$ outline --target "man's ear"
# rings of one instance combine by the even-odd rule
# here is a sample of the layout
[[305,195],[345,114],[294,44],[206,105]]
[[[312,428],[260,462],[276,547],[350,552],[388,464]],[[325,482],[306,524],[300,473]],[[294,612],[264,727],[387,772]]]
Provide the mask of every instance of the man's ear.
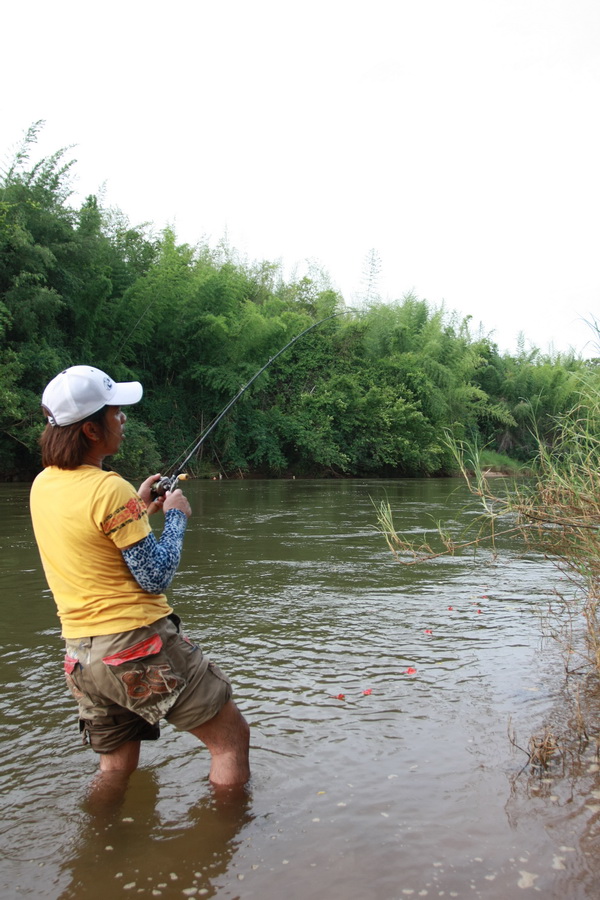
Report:
[[90,421],[85,421],[81,427],[83,433],[88,440],[95,442],[101,438],[102,434],[101,430],[96,422]]

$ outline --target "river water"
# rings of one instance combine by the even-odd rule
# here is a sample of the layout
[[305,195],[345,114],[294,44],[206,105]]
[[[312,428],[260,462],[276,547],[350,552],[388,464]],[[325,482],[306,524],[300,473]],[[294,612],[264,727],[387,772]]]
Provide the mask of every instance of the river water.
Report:
[[478,897],[501,900],[537,893],[546,898],[583,898],[600,896],[597,858],[600,812],[600,774],[591,748],[542,773],[525,766],[527,741],[565,708],[565,676],[561,646],[549,636],[548,603],[570,588],[550,561],[506,543],[495,558],[487,551],[405,567],[394,560],[377,529],[374,502],[389,500],[398,530],[418,532],[440,519],[461,528],[476,510],[460,480],[242,481],[192,482],[185,488],[193,507],[180,569],[168,594],[187,631],[232,678],[237,701],[252,727],[252,782],[243,796],[215,797],[207,781],[208,754],[194,738],[165,726],[160,741],[143,745],[141,766],[132,778],[122,806],[102,815],[88,805],[88,787],[97,766],[94,754],[80,745],[73,703],[63,683],[61,641],[53,601],[45,585],[28,517],[28,485],[0,485],[3,623],[0,781],[2,792],[0,891],[6,898],[209,897],[272,900],[399,900],[410,897]]

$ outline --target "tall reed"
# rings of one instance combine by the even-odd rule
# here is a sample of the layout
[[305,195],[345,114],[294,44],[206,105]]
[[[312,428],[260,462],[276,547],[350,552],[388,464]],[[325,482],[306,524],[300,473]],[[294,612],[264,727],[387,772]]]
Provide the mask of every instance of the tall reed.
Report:
[[531,463],[528,477],[512,479],[494,479],[482,468],[480,450],[476,445],[457,441],[448,433],[446,441],[472,494],[480,499],[482,514],[459,536],[451,536],[441,523],[435,534],[415,541],[414,535],[408,537],[395,530],[393,511],[388,503],[381,503],[377,511],[379,527],[396,558],[403,563],[414,564],[425,558],[456,553],[468,548],[490,545],[495,551],[498,536],[511,533],[521,537],[524,547],[542,552],[576,582],[582,596],[586,628],[587,657],[596,673],[600,675],[600,376],[593,367],[581,377],[577,403],[567,414],[557,417],[552,434],[544,440],[536,434],[537,456]]

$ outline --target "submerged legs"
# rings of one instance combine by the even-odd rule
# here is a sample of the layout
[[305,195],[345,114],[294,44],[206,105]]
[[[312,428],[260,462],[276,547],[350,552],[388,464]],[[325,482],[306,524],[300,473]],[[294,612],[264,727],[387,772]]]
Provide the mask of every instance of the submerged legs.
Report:
[[225,704],[217,715],[207,722],[189,731],[205,744],[211,755],[210,781],[216,786],[230,787],[244,785],[250,778],[249,757],[249,726],[234,702],[230,700]]

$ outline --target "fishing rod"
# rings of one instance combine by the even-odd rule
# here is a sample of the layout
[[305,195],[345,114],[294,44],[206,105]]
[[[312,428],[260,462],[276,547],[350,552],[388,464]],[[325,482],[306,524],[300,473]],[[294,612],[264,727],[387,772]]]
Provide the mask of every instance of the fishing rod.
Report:
[[234,405],[254,382],[272,363],[298,340],[327,321],[344,314],[350,310],[343,311],[332,314],[318,321],[299,333],[265,363],[226,405],[202,432],[199,438],[180,465],[175,470],[171,476],[164,476],[153,486],[152,491],[153,496],[162,496],[168,491],[173,491],[176,487],[179,480],[185,480],[189,477],[183,471],[190,460],[199,449],[209,435]]

